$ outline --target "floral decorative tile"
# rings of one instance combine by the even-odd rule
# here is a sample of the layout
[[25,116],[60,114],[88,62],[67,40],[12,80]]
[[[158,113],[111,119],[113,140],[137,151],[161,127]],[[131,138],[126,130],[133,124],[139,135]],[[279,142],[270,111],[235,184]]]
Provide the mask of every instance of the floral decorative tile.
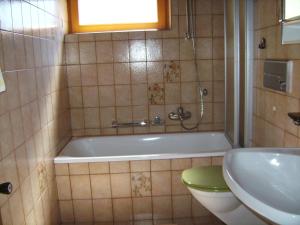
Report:
[[148,172],[143,172],[141,173],[133,173],[131,177],[132,183],[132,194],[134,197],[138,197],[151,196],[151,186],[150,173]]
[[164,67],[164,80],[167,82],[179,82],[180,80],[180,65],[173,61],[169,61],[171,62],[165,64]]
[[162,84],[154,83],[155,84],[150,84],[149,88],[148,86],[149,94],[149,98],[150,104],[155,104],[153,105],[160,104],[164,104],[164,89]]
[[47,175],[46,166],[44,162],[42,162],[38,164],[37,170],[39,182],[40,190],[42,192],[46,189],[47,185]]

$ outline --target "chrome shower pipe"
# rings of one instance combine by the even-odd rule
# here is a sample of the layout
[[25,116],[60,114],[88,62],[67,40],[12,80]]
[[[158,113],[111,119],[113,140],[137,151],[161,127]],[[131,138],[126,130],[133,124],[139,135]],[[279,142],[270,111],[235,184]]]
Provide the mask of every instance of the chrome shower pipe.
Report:
[[194,61],[195,68],[196,72],[196,79],[198,84],[198,88],[200,100],[200,117],[197,123],[197,124],[192,127],[186,127],[183,122],[183,119],[180,118],[180,125],[186,130],[192,130],[198,128],[203,118],[204,114],[204,97],[208,94],[206,88],[202,88],[200,84],[199,77],[199,70],[197,62],[197,57],[196,42],[195,37],[196,39],[196,0],[186,0],[186,28],[185,39],[187,40],[191,40],[192,42]]
[[185,37],[186,39],[190,39],[194,37],[195,37],[195,20],[194,16],[195,2],[194,0],[186,0],[186,24],[187,32],[185,33]]

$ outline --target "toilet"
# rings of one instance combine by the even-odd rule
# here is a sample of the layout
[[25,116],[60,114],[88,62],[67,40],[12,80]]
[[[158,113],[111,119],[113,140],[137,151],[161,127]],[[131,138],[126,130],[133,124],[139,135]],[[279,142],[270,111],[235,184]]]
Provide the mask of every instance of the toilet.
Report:
[[227,185],[223,177],[222,166],[207,166],[203,167],[191,168],[183,171],[182,176],[182,181],[187,187],[196,200],[197,200],[212,213],[225,223],[228,225],[266,225],[266,223],[256,216],[252,211],[247,208],[236,198]]

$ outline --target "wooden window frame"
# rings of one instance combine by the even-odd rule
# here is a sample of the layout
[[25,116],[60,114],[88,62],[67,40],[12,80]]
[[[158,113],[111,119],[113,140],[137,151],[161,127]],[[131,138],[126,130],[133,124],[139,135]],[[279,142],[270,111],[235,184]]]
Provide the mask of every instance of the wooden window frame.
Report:
[[118,24],[96,25],[79,25],[78,4],[78,0],[67,0],[68,7],[69,21],[69,25],[70,33],[77,33],[100,32],[124,31],[148,30],[162,30],[170,28],[170,0],[157,0],[158,12],[158,23],[140,23]]

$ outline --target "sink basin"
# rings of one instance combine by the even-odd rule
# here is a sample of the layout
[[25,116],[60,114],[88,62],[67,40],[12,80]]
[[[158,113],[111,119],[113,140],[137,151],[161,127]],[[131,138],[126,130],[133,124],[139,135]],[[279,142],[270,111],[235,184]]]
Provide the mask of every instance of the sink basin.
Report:
[[300,225],[300,149],[252,148],[244,149],[235,149],[226,153],[224,158],[223,173],[225,181],[235,195],[246,205],[254,211],[273,222],[284,225]]

